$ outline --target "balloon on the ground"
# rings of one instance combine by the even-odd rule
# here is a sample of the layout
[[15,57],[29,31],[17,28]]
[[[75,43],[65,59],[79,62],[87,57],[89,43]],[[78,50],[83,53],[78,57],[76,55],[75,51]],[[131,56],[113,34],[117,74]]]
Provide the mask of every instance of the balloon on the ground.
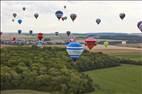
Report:
[[120,13],[120,15],[119,15],[122,20],[124,19],[126,15],[124,14],[126,13]]
[[18,22],[20,25],[22,23],[22,19],[18,19],[17,23]]
[[142,21],[139,21],[137,24],[137,26],[142,33]]
[[75,60],[79,59],[80,55],[83,53],[84,49],[80,43],[78,42],[71,42],[67,45],[66,49],[68,54],[73,61],[77,61]]
[[18,34],[21,34],[22,32],[23,31],[19,29],[18,32]]
[[100,24],[101,20],[102,19],[97,18],[96,21],[97,24]]
[[69,31],[66,32],[67,36],[70,36],[71,32]]
[[96,39],[92,37],[88,37],[90,38],[85,39],[85,46],[86,46],[91,50],[95,45],[96,47]]
[[17,15],[16,13],[13,13],[13,14],[14,19]]
[[107,41],[104,42],[104,46],[106,49],[109,45],[109,42]]
[[38,13],[35,13],[34,16],[36,19],[40,16],[39,15]]
[[73,13],[69,15],[71,16],[70,17],[72,21],[76,21],[75,20],[77,16],[77,14]]
[[59,21],[62,17],[63,15],[63,12],[59,10],[55,12],[55,14]]
[[39,40],[42,40],[43,38],[43,33],[38,33],[38,36],[37,36]]

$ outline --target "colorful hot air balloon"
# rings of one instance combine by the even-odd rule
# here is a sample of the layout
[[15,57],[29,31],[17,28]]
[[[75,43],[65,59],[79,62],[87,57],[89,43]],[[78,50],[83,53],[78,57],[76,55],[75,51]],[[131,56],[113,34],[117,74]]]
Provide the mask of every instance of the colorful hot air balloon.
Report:
[[126,15],[124,14],[126,13],[120,13],[120,15],[119,15],[122,20],[124,19]]
[[17,22],[20,24],[22,23],[22,20],[20,19],[19,18]]
[[59,10],[55,12],[55,14],[59,21],[62,17],[63,15],[63,12]]
[[91,50],[95,45],[96,47],[96,39],[92,38],[94,37],[90,37],[86,39],[85,40],[85,46],[86,46]]
[[71,16],[70,17],[74,23],[75,18],[76,20],[77,15],[73,13],[69,15]]
[[21,34],[22,32],[22,30],[18,30],[18,34]]
[[43,41],[39,40],[37,43],[37,47],[43,47]]
[[142,21],[139,21],[137,24],[137,26],[142,33]]
[[67,46],[66,48],[67,52],[70,57],[74,62],[78,59],[79,59],[80,55],[83,53],[84,49],[80,43],[78,42],[70,42]]
[[37,36],[39,40],[42,40],[43,38],[43,33],[38,33],[38,36]]
[[97,18],[96,21],[97,24],[100,24],[101,20],[102,19]]
[[69,31],[66,32],[67,36],[70,36],[71,32]]
[[104,47],[107,48],[109,44],[109,42],[107,41],[104,42]]
[[16,13],[13,13],[13,14],[14,19],[17,15]]
[[38,13],[35,13],[34,16],[36,19],[40,16],[39,15]]

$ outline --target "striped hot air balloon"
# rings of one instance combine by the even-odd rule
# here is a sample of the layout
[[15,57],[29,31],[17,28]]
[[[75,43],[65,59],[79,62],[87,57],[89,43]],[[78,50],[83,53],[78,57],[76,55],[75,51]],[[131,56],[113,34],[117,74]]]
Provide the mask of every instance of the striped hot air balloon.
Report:
[[79,59],[80,55],[83,53],[84,49],[80,43],[78,42],[70,42],[67,46],[66,48],[67,52],[70,57],[74,62],[78,59]]

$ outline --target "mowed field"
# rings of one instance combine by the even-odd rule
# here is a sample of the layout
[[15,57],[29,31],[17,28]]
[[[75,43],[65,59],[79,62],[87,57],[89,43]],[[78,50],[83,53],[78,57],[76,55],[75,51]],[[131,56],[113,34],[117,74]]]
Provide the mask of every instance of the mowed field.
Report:
[[88,74],[94,81],[96,88],[96,92],[89,93],[91,94],[141,94],[142,92],[142,66],[130,65],[122,65],[119,67],[104,69],[102,69],[91,71],[86,72],[86,74]]

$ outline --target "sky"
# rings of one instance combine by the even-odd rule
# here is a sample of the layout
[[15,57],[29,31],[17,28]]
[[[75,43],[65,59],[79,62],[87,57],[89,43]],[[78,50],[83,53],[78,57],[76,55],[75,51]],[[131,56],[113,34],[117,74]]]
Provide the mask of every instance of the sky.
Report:
[[[30,31],[28,30],[33,30],[34,33],[42,32],[43,33],[52,33],[56,32],[65,33],[66,31],[70,31],[73,33],[101,33],[105,32],[122,33],[140,33],[140,31],[137,27],[137,25],[138,21],[142,20],[142,1],[1,1],[1,31],[5,33],[8,32],[13,32],[17,33],[17,30],[21,29],[23,33],[27,33]],[[64,12],[64,16],[68,17],[66,21],[60,21],[56,18],[55,13],[58,9]],[[70,18],[70,14],[71,14],[73,13],[77,14],[77,18],[73,23],[71,19]],[[122,20],[120,19],[119,14],[121,13],[125,13],[126,17]],[[102,19],[100,25],[96,24],[96,19],[98,18]],[[38,13],[39,15],[38,19],[34,19],[34,13]],[[17,23],[18,18],[19,19],[23,19],[21,20],[23,21],[21,25]],[[17,17],[15,19],[12,15],[13,13],[17,13]],[[23,7],[27,7],[25,11],[22,10]],[[66,5],[67,9],[64,9],[64,5]],[[13,19],[16,21],[12,22],[12,20]]]

